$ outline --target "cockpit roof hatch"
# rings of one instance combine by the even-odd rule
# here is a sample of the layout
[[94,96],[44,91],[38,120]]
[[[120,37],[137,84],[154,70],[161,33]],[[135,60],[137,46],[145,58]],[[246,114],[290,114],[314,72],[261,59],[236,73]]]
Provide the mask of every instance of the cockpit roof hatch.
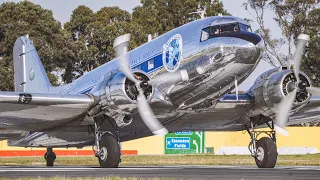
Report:
[[239,23],[244,24],[248,26],[251,26],[248,22],[240,18],[228,16],[229,17],[217,17],[216,20],[215,18],[211,24],[211,26],[214,26],[224,24]]

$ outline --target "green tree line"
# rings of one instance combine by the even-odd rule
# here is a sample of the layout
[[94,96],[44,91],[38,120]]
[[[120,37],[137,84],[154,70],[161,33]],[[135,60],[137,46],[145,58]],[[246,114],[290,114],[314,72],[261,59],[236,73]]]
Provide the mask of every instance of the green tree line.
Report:
[[[102,64],[111,60],[116,56],[112,47],[113,41],[117,36],[127,33],[132,33],[132,39],[130,43],[130,48],[135,48],[147,42],[147,35],[150,34],[155,37],[160,35],[184,24],[200,18],[199,15],[189,13],[201,10],[206,9],[206,16],[214,16],[220,14],[226,15],[230,14],[223,8],[223,3],[218,0],[141,0],[141,5],[134,8],[132,14],[117,7],[104,7],[96,12],[85,6],[79,6],[73,11],[69,21],[63,25],[58,21],[54,19],[52,12],[28,1],[16,2],[7,2],[0,5],[0,79],[0,91],[13,90],[13,62],[12,51],[15,40],[20,36],[28,34],[34,42],[44,66],[50,79],[53,84],[57,84],[57,77],[50,73],[54,71],[62,72],[63,83],[69,83],[80,76],[88,72]],[[318,77],[319,69],[316,65],[318,61],[319,53],[317,49],[319,42],[319,20],[320,13],[318,9],[313,9],[308,11],[308,21],[302,30],[311,34],[312,40],[308,49],[308,57],[305,64],[312,64],[312,66],[305,65],[305,71],[310,75]],[[288,13],[288,9],[279,9],[274,8],[274,11],[281,11]],[[300,0],[295,0],[300,3],[305,3]],[[300,8],[300,6],[289,8]],[[313,82],[318,82],[315,78]],[[299,21],[305,22],[305,19]]]

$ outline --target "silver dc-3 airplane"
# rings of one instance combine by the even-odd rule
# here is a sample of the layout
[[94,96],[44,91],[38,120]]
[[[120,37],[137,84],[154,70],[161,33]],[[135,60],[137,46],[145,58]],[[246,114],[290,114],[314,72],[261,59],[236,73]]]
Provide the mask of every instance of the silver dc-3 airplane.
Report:
[[[247,130],[250,136],[249,149],[259,168],[273,168],[277,162],[276,132],[287,134],[284,126],[309,121],[313,116],[317,121],[315,108],[320,105],[320,100],[312,97],[320,94],[318,89],[312,87],[309,78],[299,70],[301,58],[309,36],[301,34],[298,41],[294,61],[294,70],[281,67],[270,70],[260,75],[250,89],[244,94],[229,94],[237,85],[245,80],[256,67],[264,50],[264,41],[260,36],[252,32],[249,24],[245,20],[230,16],[217,16],[194,21],[177,28],[129,52],[127,46],[130,39],[129,34],[118,37],[114,42],[117,58],[91,71],[69,84],[57,87],[51,85],[32,41],[28,36],[19,37],[14,44],[14,82],[15,92],[0,92],[0,139],[7,139],[10,146],[33,147],[47,147],[46,160],[48,166],[53,166],[55,155],[51,148],[62,147],[77,147],[92,146],[102,168],[118,167],[120,160],[120,142],[155,135],[163,135],[169,132],[186,131],[236,131]],[[270,127],[269,131],[262,131],[267,137],[257,138],[261,132],[256,130],[262,127]]]

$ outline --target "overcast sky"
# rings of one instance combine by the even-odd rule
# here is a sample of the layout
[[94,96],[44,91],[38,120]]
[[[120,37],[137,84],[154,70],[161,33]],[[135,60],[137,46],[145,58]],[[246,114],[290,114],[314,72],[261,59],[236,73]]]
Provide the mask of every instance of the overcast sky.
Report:
[[[28,0],[40,5],[44,8],[52,10],[54,17],[58,20],[63,23],[69,21],[71,15],[73,10],[80,5],[84,5],[89,7],[95,12],[105,6],[118,6],[122,9],[132,12],[132,9],[140,4],[140,0],[75,0]],[[241,6],[247,0],[222,0],[226,9],[233,15],[243,18],[251,18],[250,14],[248,14],[246,10]],[[267,11],[266,14],[267,19],[265,19],[267,27],[272,27],[273,31],[274,29],[273,36],[277,37],[281,36],[279,29],[272,18],[275,17],[271,11]],[[22,0],[0,0],[0,4],[4,2],[11,1],[18,2]],[[258,27],[256,23],[252,23],[253,29],[257,29]]]
[[[118,6],[122,9],[132,12],[132,9],[140,4],[140,0],[30,0],[30,1],[40,5],[44,8],[52,10],[54,18],[58,20],[63,23],[69,21],[71,15],[73,10],[79,5],[83,5],[87,6],[96,12],[101,8],[105,6]],[[243,18],[248,18],[252,19],[251,15],[241,6],[247,0],[221,0],[224,4],[225,9],[234,16],[237,16]],[[258,75],[270,68],[270,66],[266,63],[261,63],[248,79],[240,86],[240,90],[245,90],[252,85],[252,82],[256,79]],[[266,26],[272,29],[272,36],[277,37],[281,37],[281,32],[279,28],[273,19],[274,15],[271,11],[267,11],[265,20]],[[252,23],[252,29],[255,30],[259,27],[256,23]],[[9,0],[0,0],[0,5],[4,2],[11,1]],[[16,2],[22,1],[20,0],[10,0]]]

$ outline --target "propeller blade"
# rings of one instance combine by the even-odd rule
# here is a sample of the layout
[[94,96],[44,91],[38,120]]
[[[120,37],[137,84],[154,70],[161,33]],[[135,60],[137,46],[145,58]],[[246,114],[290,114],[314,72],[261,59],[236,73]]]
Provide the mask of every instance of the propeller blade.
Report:
[[146,99],[142,90],[140,90],[139,93],[139,95],[137,99],[138,110],[141,117],[145,124],[150,130],[153,134],[158,135],[164,135],[168,133],[168,131],[159,121],[155,116],[148,103]]
[[136,84],[140,83],[139,82],[133,75],[130,69],[128,62],[128,57],[127,55],[128,47],[127,47],[130,40],[131,35],[130,34],[127,34],[120,36],[115,39],[114,44],[113,46],[116,53],[116,56],[119,57],[118,63],[121,69],[121,70],[125,75],[128,78]]
[[289,136],[289,135],[288,131],[283,128],[280,127],[276,125],[274,125],[274,128],[276,132],[283,135],[284,136]]
[[297,89],[294,89],[293,91],[289,93],[286,97],[283,98],[278,107],[278,109],[279,111],[275,120],[275,123],[277,127],[275,130],[281,134],[287,136],[285,135],[289,135],[288,134],[284,128],[285,127],[288,120],[289,115],[291,108],[292,110],[293,103],[295,99],[297,91]]
[[238,82],[236,78],[235,76],[235,84],[236,98],[237,102],[239,99],[239,95],[238,86]]
[[181,81],[185,81],[189,80],[189,76],[186,70],[181,70],[181,71],[173,73],[167,73],[159,76],[155,78],[150,80],[149,83],[149,84],[153,85],[157,85],[165,83],[173,83]]
[[306,44],[310,39],[310,36],[305,34],[300,34],[298,37],[298,41],[296,50],[294,58],[294,68],[293,66],[294,73],[298,83],[300,82],[299,78],[299,74],[301,62],[304,51]]
[[320,89],[319,88],[311,87],[306,87],[307,92],[308,92],[312,95],[316,96],[320,96]]
[[[292,108],[297,92],[297,88],[296,88],[291,92],[287,95],[287,96],[283,98],[278,107],[279,111],[275,120],[275,130],[279,133],[287,137],[288,133],[285,129],[284,129],[288,120],[290,111]],[[294,64],[293,71],[298,83],[300,82],[299,75],[301,62],[304,51],[306,44],[310,39],[310,36],[305,34],[300,34],[298,37],[298,41],[296,51],[294,57]],[[312,94],[320,94],[320,89],[312,88],[308,87],[310,88],[307,88],[307,91]]]

